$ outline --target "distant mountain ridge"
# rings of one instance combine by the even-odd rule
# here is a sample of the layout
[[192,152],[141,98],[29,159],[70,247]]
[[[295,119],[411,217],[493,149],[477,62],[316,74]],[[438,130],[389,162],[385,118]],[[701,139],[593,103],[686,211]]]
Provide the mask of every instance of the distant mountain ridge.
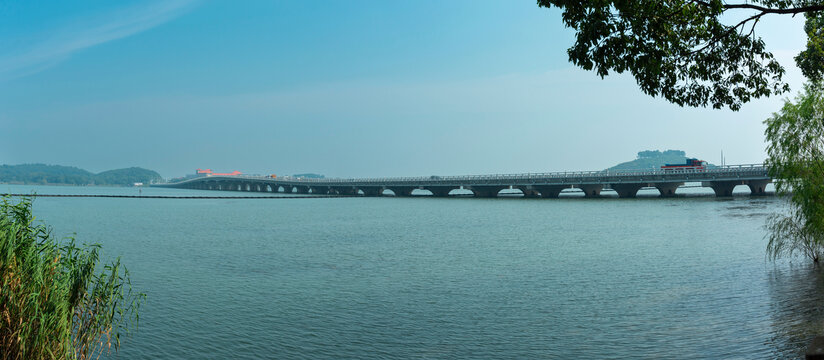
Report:
[[106,171],[96,174],[80,168],[69,166],[38,164],[21,164],[19,165],[0,165],[0,182],[5,183],[40,184],[92,185],[108,185],[127,186],[136,183],[142,183],[146,184],[161,181],[162,177],[157,172],[137,167],[133,167]]
[[[679,150],[667,150],[663,151],[655,150],[646,150],[638,152],[636,159],[631,161],[621,163],[605,170],[609,171],[649,170],[653,169],[657,169],[666,164],[684,164],[687,158],[685,151]],[[708,164],[708,167],[714,167],[717,165]]]

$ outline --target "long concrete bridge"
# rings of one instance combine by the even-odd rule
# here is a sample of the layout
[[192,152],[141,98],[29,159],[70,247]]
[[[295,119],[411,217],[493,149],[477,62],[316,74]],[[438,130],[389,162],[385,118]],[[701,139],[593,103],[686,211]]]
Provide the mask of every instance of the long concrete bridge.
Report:
[[737,165],[699,169],[624,171],[619,172],[599,171],[458,176],[444,176],[344,179],[314,179],[272,178],[261,176],[206,176],[187,179],[179,182],[155,185],[158,186],[205,190],[274,192],[324,195],[381,196],[388,189],[396,196],[411,196],[414,190],[427,190],[437,197],[447,197],[455,189],[470,190],[475,197],[496,197],[502,189],[518,189],[527,197],[557,198],[564,189],[579,188],[586,197],[599,197],[602,190],[611,188],[622,198],[635,197],[639,189],[651,187],[657,188],[663,198],[674,196],[677,189],[686,183],[700,182],[702,186],[712,188],[716,196],[732,196],[733,190],[737,185],[748,185],[752,195],[766,195],[765,188],[772,180],[763,164],[750,165]]

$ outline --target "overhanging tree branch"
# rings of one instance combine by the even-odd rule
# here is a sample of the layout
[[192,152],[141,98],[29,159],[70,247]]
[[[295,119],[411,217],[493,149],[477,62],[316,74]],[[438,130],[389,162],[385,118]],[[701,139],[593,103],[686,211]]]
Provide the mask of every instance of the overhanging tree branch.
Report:
[[[795,14],[812,12],[824,10],[824,5],[813,5],[801,7],[783,9],[771,8],[761,6],[752,4],[727,4],[723,5],[723,9],[745,9],[756,10],[761,12],[765,14]],[[707,3],[700,2],[699,3],[705,4]]]
[[[722,9],[746,9],[759,11],[765,14],[795,14],[812,12],[824,10],[824,4],[803,6],[802,7],[784,8],[774,8],[753,4],[723,4]],[[697,1],[690,1],[697,4],[708,7],[713,7],[713,5],[705,1],[695,0]]]
[[[822,14],[820,23],[824,23],[824,0],[814,1],[761,0],[752,5],[743,0],[730,4],[717,0],[537,0],[540,7],[560,7],[565,25],[576,30],[576,41],[567,52],[572,63],[586,70],[592,70],[602,77],[614,73],[630,72],[635,78],[641,90],[650,96],[661,96],[673,103],[683,106],[708,106],[738,110],[743,104],[758,98],[780,94],[790,90],[782,78],[785,71],[754,30],[766,14]],[[824,50],[805,55],[811,64],[824,61]],[[724,23],[725,15],[734,12],[745,15],[730,25]],[[823,38],[812,45],[824,44]]]

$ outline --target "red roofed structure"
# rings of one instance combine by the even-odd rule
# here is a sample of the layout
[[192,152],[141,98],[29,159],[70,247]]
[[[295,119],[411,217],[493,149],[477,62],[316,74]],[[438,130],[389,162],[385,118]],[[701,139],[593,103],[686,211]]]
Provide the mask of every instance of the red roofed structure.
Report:
[[198,168],[196,171],[196,175],[201,176],[235,176],[243,174],[241,172],[236,170],[230,173],[216,173],[211,170],[212,169],[202,169]]

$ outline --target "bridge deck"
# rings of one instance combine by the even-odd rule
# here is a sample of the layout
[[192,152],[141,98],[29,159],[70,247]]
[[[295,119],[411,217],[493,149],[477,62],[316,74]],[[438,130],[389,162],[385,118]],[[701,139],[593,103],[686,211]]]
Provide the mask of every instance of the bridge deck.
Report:
[[763,195],[765,185],[772,181],[764,165],[736,165],[703,169],[694,169],[627,171],[615,172],[601,171],[481,175],[377,178],[322,179],[273,178],[259,176],[214,176],[190,178],[180,182],[157,185],[160,186],[212,190],[277,191],[281,188],[288,193],[295,191],[299,193],[354,195],[360,194],[378,196],[388,189],[400,196],[410,195],[412,190],[419,189],[429,190],[437,196],[445,196],[453,189],[470,189],[476,196],[495,197],[499,191],[506,188],[519,189],[528,196],[556,197],[563,188],[580,188],[588,196],[597,196],[603,188],[608,187],[618,191],[620,197],[632,197],[641,187],[657,187],[663,196],[673,195],[675,190],[686,182],[701,182],[703,186],[712,187],[717,196],[730,196],[735,185],[748,185],[754,195]]

